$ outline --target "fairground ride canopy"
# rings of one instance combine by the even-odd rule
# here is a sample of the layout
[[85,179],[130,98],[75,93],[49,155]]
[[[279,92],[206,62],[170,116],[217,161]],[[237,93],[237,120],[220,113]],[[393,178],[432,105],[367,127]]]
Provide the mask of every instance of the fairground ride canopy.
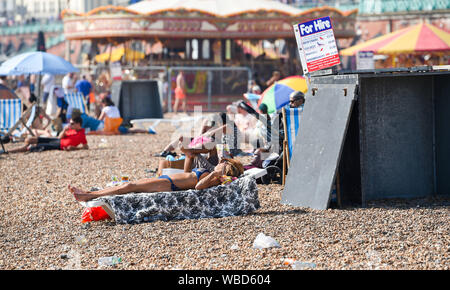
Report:
[[110,6],[100,7],[87,13],[81,13],[70,10],[63,10],[62,15],[64,23],[64,32],[66,40],[109,39],[121,40],[157,38],[242,39],[277,39],[294,37],[292,26],[293,24],[329,15],[332,19],[335,36],[339,38],[350,38],[355,36],[355,24],[357,9],[345,12],[329,7],[316,8],[304,11],[276,1],[260,0],[153,0],[150,1],[142,1],[127,7]]

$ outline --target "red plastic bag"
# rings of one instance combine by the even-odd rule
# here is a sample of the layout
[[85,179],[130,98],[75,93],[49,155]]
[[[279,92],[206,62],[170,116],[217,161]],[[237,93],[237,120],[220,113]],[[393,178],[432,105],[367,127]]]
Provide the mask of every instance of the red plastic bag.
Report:
[[82,223],[84,223],[94,221],[99,221],[104,220],[111,219],[110,217],[102,207],[88,207],[90,208],[85,208],[82,215]]

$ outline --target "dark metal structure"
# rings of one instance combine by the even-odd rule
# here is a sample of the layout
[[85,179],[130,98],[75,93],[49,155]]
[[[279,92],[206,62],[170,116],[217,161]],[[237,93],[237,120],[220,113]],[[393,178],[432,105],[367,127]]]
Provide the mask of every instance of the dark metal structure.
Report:
[[[325,75],[312,78],[310,91],[306,97],[305,112],[309,111],[308,102],[315,106],[322,106],[324,116],[335,116],[335,120],[346,119],[346,126],[338,128],[333,124],[325,124],[326,118],[315,118],[316,125],[300,121],[299,137],[296,141],[293,160],[294,165],[289,172],[283,202],[295,205],[324,209],[328,207],[331,189],[337,175],[343,204],[365,205],[368,200],[395,198],[415,198],[450,194],[450,131],[447,126],[447,117],[450,113],[450,71],[431,67],[420,68],[342,72],[335,75]],[[328,98],[342,98],[342,91],[355,86],[355,91],[346,91],[354,97],[352,109],[339,111],[338,103],[327,107]],[[310,154],[315,154],[312,159],[316,163],[304,163],[294,164],[298,160],[306,160]],[[324,178],[327,169],[334,171],[334,179]],[[321,190],[306,190],[306,184],[314,184],[313,188],[323,185]],[[321,133],[324,137],[315,141],[324,143],[311,145],[316,135]],[[342,140],[332,137],[341,135],[345,136]],[[317,150],[306,150],[309,146]],[[322,160],[321,155],[329,157]],[[312,194],[318,195],[311,199]]]
[[134,81],[122,81],[114,82],[111,92],[111,96],[112,100],[119,109],[122,117],[125,123],[129,123],[130,120],[134,119],[157,118],[163,118],[163,114],[157,82],[152,80],[136,80]]

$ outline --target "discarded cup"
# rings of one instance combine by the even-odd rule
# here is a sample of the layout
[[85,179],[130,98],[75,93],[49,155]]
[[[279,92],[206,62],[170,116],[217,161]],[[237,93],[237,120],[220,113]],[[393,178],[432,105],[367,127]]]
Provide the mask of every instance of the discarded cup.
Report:
[[122,259],[120,257],[112,256],[110,257],[103,257],[98,259],[98,264],[101,266],[113,266],[122,262]]
[[261,249],[275,247],[281,247],[279,243],[274,239],[273,238],[262,233],[259,233],[254,241],[253,246],[253,248],[257,249]]

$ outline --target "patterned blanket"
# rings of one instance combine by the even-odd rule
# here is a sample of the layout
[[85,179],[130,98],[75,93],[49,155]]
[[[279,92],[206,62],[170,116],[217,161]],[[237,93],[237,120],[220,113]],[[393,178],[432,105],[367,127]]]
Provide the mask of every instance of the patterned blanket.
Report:
[[132,224],[155,221],[156,220],[176,220],[189,219],[212,218],[243,215],[248,214],[256,210],[260,207],[256,182],[253,177],[244,177],[238,179],[227,185],[222,185],[202,190],[191,190],[171,192],[145,193],[136,193],[121,195],[102,197],[95,200],[107,202],[115,212],[115,219],[117,223],[124,224]]

